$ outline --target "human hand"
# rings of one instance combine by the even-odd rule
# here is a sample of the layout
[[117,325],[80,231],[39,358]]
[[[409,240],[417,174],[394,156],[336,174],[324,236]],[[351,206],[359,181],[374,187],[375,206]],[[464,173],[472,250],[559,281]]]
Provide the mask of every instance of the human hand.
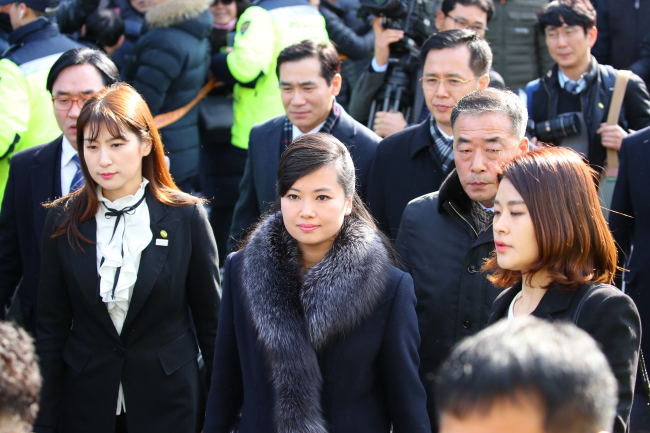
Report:
[[375,34],[374,51],[374,56],[378,66],[382,66],[387,64],[390,52],[389,45],[400,40],[404,37],[404,33],[402,30],[392,29],[385,29],[383,26],[383,19],[379,17],[375,17],[373,21],[373,30]]
[[601,123],[599,128],[596,132],[601,135],[601,142],[604,147],[611,148],[616,150],[620,150],[621,144],[623,139],[629,134],[618,125],[608,125],[605,123]]
[[386,137],[405,128],[407,124],[403,115],[400,111],[395,113],[392,109],[388,112],[377,112],[375,118],[373,126],[375,133],[382,137]]

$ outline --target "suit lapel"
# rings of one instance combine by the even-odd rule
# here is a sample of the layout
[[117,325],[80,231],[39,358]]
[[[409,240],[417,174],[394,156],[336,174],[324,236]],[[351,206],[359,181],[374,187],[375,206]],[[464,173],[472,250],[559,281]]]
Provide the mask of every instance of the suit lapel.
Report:
[[[175,233],[177,229],[179,221],[173,209],[159,202],[148,193],[146,197],[146,202],[149,210],[153,237],[152,242],[143,250],[139,266],[137,279],[133,291],[123,329],[127,328],[141,309],[151,292],[166,262],[170,249],[174,247]],[[168,236],[164,239],[168,241],[168,246],[162,246],[156,245],[156,239],[161,239],[161,233],[164,229]]]
[[536,317],[548,320],[553,320],[554,316],[569,309],[576,292],[566,292],[560,289],[556,284],[552,284],[547,290],[537,307],[531,314]]
[[[258,148],[265,150],[260,154],[261,158],[260,163],[256,165],[262,172],[260,176],[255,175],[255,177],[262,180],[262,185],[256,185],[258,192],[258,196],[265,202],[265,206],[260,209],[263,212],[267,210],[269,206],[268,201],[272,204],[276,197],[275,180],[277,176],[277,169],[279,165],[280,157],[282,151],[281,146],[282,134],[285,116],[281,116],[277,122],[269,132],[269,141]],[[266,182],[267,179],[272,181]]]
[[97,259],[96,234],[97,228],[95,219],[94,217],[79,224],[79,229],[82,235],[93,243],[91,244],[83,244],[83,250],[76,248],[71,250],[71,257],[74,268],[74,273],[79,287],[91,308],[99,319],[119,340],[119,336],[111,319],[106,306],[99,294],[99,279],[97,269]]
[[41,205],[61,196],[60,177],[60,158],[62,146],[62,139],[60,136],[58,139],[44,146],[39,152],[36,158],[35,164],[30,167],[30,175],[32,199],[34,219],[34,229],[37,236],[40,239],[44,229],[45,220],[47,213]]

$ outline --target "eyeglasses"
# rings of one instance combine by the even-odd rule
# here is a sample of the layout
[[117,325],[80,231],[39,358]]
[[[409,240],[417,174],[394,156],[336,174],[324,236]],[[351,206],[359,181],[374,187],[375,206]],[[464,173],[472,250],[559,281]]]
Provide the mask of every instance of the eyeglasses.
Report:
[[84,95],[77,98],[71,98],[67,96],[63,96],[54,98],[52,98],[55,110],[64,111],[69,110],[72,106],[72,102],[76,103],[79,108],[83,108],[83,105],[93,96],[89,94],[88,95]]
[[475,24],[477,25],[470,25],[470,24],[467,20],[463,19],[459,19],[452,16],[448,14],[446,14],[446,16],[454,21],[456,25],[456,28],[465,29],[469,29],[474,31],[478,33],[479,32],[484,32],[488,30],[488,27],[486,26]]
[[218,3],[221,3],[222,5],[227,6],[231,5],[234,1],[235,0],[215,0],[212,5],[213,6],[217,6]]
[[481,77],[477,76],[467,80],[463,80],[459,78],[452,77],[441,79],[432,76],[430,77],[425,77],[419,78],[425,88],[433,90],[433,89],[437,89],[441,82],[444,82],[444,85],[447,90],[457,90],[463,87],[463,85],[473,80],[480,78]]

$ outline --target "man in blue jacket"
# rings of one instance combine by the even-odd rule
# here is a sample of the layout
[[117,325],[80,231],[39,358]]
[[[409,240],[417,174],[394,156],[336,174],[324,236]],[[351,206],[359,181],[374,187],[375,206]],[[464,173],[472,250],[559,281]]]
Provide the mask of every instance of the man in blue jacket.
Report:
[[248,159],[240,186],[240,196],[235,208],[231,230],[230,248],[234,247],[236,240],[240,239],[242,234],[261,214],[269,209],[277,197],[275,186],[276,174],[281,154],[292,141],[302,135],[315,132],[326,132],[331,134],[349,147],[357,172],[358,190],[363,196],[366,186],[366,180],[380,137],[353,119],[335,100],[341,88],[340,61],[335,48],[330,44],[321,44],[307,40],[287,47],[281,52],[277,61],[277,71],[285,114],[253,127],[250,135]]

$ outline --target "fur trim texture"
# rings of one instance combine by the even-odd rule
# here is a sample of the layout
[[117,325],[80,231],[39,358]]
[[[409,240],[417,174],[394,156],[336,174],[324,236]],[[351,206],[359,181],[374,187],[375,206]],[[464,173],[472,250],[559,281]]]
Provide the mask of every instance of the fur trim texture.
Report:
[[370,315],[385,292],[390,264],[390,257],[379,236],[362,221],[346,221],[334,243],[322,261],[302,274],[297,243],[286,230],[280,212],[268,217],[254,232],[244,251],[242,283],[253,323],[264,351],[267,365],[271,373],[275,395],[275,419],[277,433],[294,433],[299,432],[324,433],[328,431],[322,415],[320,396],[322,378],[316,355],[334,341],[342,337]]
[[146,12],[145,17],[146,22],[149,29],[170,27],[187,20],[189,20],[197,17],[203,12],[209,8],[213,0],[164,0],[152,7]]

